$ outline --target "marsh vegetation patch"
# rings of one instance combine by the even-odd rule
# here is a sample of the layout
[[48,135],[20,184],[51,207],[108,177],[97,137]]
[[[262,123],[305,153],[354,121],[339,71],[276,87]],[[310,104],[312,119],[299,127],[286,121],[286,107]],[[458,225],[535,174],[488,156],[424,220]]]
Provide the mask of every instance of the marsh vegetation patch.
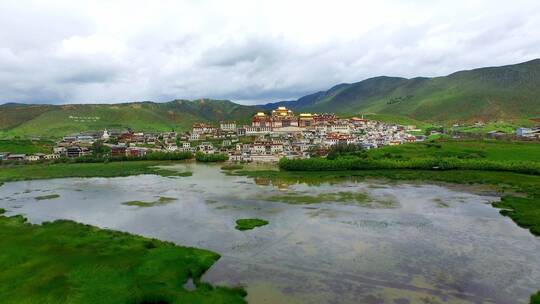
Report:
[[268,197],[262,199],[267,201],[287,203],[288,204],[303,204],[336,203],[356,204],[364,207],[375,208],[394,208],[398,205],[397,201],[391,198],[383,197],[385,198],[375,198],[364,192],[349,192],[341,191],[343,192],[327,193],[321,193],[313,195],[293,192],[284,194],[268,196]]
[[166,197],[160,197],[156,200],[151,202],[139,201],[130,201],[122,203],[124,205],[130,206],[147,207],[161,206],[164,205],[171,203],[177,200],[176,198]]
[[61,196],[57,194],[52,194],[48,195],[38,196],[34,197],[35,200],[46,200],[58,198]]
[[2,293],[2,303],[67,303],[66,299],[77,299],[77,303],[96,303],[107,304],[126,303],[130,304],[153,303],[245,303],[245,291],[240,288],[229,288],[200,283],[201,287],[191,291],[181,287],[191,278],[198,286],[198,279],[220,258],[218,254],[206,250],[177,246],[171,243],[115,231],[102,229],[65,220],[60,220],[39,225],[29,224],[23,216],[4,217],[0,215],[0,270],[0,285],[4,291],[10,290]]
[[236,229],[242,231],[249,230],[269,224],[269,222],[265,220],[259,219],[254,219],[256,218],[252,219],[240,219],[236,220]]

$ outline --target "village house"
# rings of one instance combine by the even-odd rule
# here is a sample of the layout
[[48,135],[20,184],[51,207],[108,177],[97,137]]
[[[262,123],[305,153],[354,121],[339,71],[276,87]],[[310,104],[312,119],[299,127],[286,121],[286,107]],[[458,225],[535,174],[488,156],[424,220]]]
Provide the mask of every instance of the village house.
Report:
[[58,154],[46,154],[44,157],[45,160],[50,160],[59,159],[60,157],[60,155]]
[[210,143],[208,142],[204,142],[199,145],[198,146],[198,151],[203,153],[206,154],[214,154],[215,152],[214,146]]
[[238,151],[234,150],[233,151],[229,151],[228,155],[229,157],[229,161],[234,162],[242,162],[242,153]]
[[540,138],[540,125],[539,127],[529,128],[523,128],[523,127],[516,129],[516,136],[526,138]]
[[148,150],[147,148],[135,147],[128,147],[130,148],[126,148],[125,153],[126,156],[131,157],[142,157],[146,155]]
[[271,143],[267,142],[255,142],[251,147],[251,151],[250,151],[252,155],[264,155],[271,154]]
[[26,161],[38,161],[44,159],[45,155],[46,154],[40,153],[34,153],[36,154],[28,155],[25,158]]
[[111,156],[116,157],[121,157],[126,156],[126,152],[127,148],[125,145],[113,145],[115,146],[111,146]]
[[193,125],[192,129],[192,133],[203,134],[211,134],[215,132],[216,130],[213,126],[203,123],[197,123]]
[[225,131],[231,132],[235,132],[237,128],[236,123],[237,122],[231,121],[224,121],[220,122],[220,130]]
[[338,133],[349,134],[351,130],[349,124],[345,122],[341,121],[330,125],[330,130],[329,128],[328,132],[333,133]]
[[7,160],[14,161],[24,161],[26,158],[26,154],[9,154],[7,158]]
[[77,141],[77,136],[64,136],[62,140],[64,142],[69,143]]
[[166,146],[166,150],[170,152],[173,152],[178,150],[178,148],[176,144],[177,143],[172,143],[174,144],[169,144]]

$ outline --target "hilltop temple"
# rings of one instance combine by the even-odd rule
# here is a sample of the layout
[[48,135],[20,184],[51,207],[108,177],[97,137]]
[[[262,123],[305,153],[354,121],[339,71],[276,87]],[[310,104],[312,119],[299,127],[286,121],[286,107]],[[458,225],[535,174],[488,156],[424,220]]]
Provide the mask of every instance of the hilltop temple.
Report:
[[293,111],[283,106],[281,106],[271,112],[271,116],[261,112],[259,112],[254,115],[252,119],[252,127],[269,129],[277,131],[280,130],[291,130],[329,123],[333,123],[337,118],[334,114],[320,114],[302,113],[298,116],[293,113]]

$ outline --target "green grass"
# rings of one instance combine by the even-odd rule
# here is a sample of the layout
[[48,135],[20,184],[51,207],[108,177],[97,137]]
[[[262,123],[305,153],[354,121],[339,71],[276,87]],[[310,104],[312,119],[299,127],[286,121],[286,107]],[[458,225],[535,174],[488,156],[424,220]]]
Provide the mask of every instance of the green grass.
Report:
[[46,200],[58,198],[61,196],[57,194],[49,194],[51,195],[47,195],[34,197],[35,200]]
[[93,163],[79,163],[67,164],[63,163],[55,164],[37,164],[25,165],[3,166],[0,170],[0,183],[4,182],[25,180],[44,179],[74,177],[111,177],[126,176],[144,174],[155,174],[165,176],[190,176],[192,172],[178,172],[171,170],[163,169],[155,166],[171,163],[170,162],[148,161],[127,161],[125,162]]
[[122,204],[130,206],[147,207],[161,206],[164,205],[171,203],[177,200],[176,198],[164,197],[158,197],[160,198],[156,200],[151,202],[137,201],[131,201],[125,202]]
[[225,165],[221,167],[221,170],[228,170],[226,171],[235,170],[239,170],[243,169],[243,166],[242,165],[234,164],[228,164],[230,165]]
[[440,140],[433,142],[405,144],[396,146],[388,146],[378,149],[369,150],[368,155],[374,158],[396,158],[404,160],[418,158],[441,158],[454,157],[464,159],[483,159],[499,161],[531,161],[540,162],[540,145],[535,143],[512,141],[488,140]]
[[[368,114],[363,114],[365,119],[367,119],[379,121],[394,124],[398,124],[406,126],[407,125],[414,125],[418,129],[423,130],[435,126],[432,124],[427,122],[414,119],[406,116],[390,114],[378,114],[370,113]],[[360,112],[359,115],[363,115]]]
[[468,133],[485,134],[492,131],[501,131],[508,134],[514,134],[517,128],[524,125],[530,125],[522,122],[518,123],[500,122],[490,122],[483,126],[484,127],[469,126],[457,127],[452,129],[456,131]]
[[170,177],[189,177],[193,175],[193,172],[188,171],[180,172],[174,170],[162,169],[157,169],[153,172],[156,174],[161,176]]
[[44,140],[36,141],[15,139],[9,140],[0,140],[0,152],[9,152],[15,154],[30,154],[41,153],[48,154],[52,153],[54,142],[50,141],[42,141]]
[[280,160],[280,168],[291,171],[321,171],[344,170],[389,169],[438,170],[465,170],[506,171],[540,175],[540,145],[528,142],[487,140],[454,140],[443,139],[420,143],[414,143],[395,146],[388,146],[378,149],[373,149],[366,152],[342,153],[336,157],[327,159],[323,158],[299,159],[292,160],[286,159]]
[[530,303],[531,304],[540,304],[540,292],[537,293],[531,296]]
[[536,235],[540,235],[540,202],[529,199],[531,198],[526,198],[510,196],[504,196],[500,202],[493,203],[494,207],[501,209],[500,214],[511,217],[518,225],[524,228],[530,229],[531,232]]
[[[126,303],[131,304],[156,303],[245,303],[244,297],[246,293],[242,289],[216,287],[200,282],[200,278],[220,256],[216,253],[199,249],[175,246],[174,244],[124,233],[101,229],[64,220],[38,225],[27,224],[22,216],[8,217],[0,216],[0,288],[1,302],[7,304],[19,304],[63,303],[80,304],[92,303],[109,304]],[[197,288],[191,292],[182,287],[192,277]]]
[[237,220],[236,221],[236,229],[242,231],[249,230],[269,224],[269,222],[265,220],[257,219],[239,219]]
[[129,128],[139,131],[172,131],[170,130],[185,131],[191,129],[192,124],[198,122],[212,122],[216,123],[222,120],[235,120],[239,122],[249,119],[253,113],[257,112],[257,108],[235,104],[229,101],[219,100],[197,100],[193,101],[181,100],[176,100],[171,102],[161,103],[143,102],[135,103],[109,104],[82,104],[60,105],[0,105],[0,136],[7,137],[21,136],[19,137],[42,136],[57,138],[61,136],[84,131],[110,129],[117,129],[121,130]]

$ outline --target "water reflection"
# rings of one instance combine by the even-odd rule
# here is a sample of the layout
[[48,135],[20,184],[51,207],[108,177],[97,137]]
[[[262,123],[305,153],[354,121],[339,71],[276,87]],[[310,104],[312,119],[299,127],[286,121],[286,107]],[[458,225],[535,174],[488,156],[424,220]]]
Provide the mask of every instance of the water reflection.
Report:
[[[193,176],[169,178],[149,175],[115,178],[78,178],[8,183],[0,188],[0,207],[7,209],[10,214],[25,214],[33,223],[63,218],[103,227],[116,229],[171,241],[184,245],[205,248],[219,252],[223,257],[202,278],[213,283],[245,286],[248,291],[248,301],[256,303],[526,303],[530,294],[540,287],[540,242],[526,230],[520,228],[489,205],[496,197],[474,194],[434,185],[400,184],[335,178],[328,181],[311,177],[308,182],[223,175],[216,166],[190,164],[177,166],[179,170],[194,172]],[[250,231],[241,232],[233,229],[237,218],[260,218],[270,221],[269,225]],[[324,199],[310,204],[289,204],[267,198],[285,196]],[[165,204],[122,204],[126,202],[155,202],[159,197],[172,198]],[[370,203],[391,199],[395,201],[391,208]],[[34,197],[58,193],[58,198],[36,201]],[[366,194],[365,202],[349,194]]]

